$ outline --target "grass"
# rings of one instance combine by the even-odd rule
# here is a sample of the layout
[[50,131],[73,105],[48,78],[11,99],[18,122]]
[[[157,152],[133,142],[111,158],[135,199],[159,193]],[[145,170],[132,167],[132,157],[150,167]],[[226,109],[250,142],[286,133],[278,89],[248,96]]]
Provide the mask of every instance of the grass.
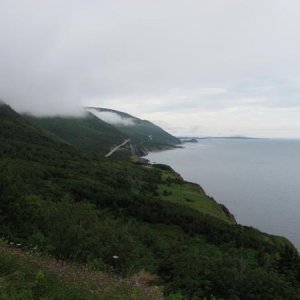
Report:
[[227,222],[231,222],[225,214],[217,202],[213,199],[205,194],[205,193],[199,185],[191,183],[186,182],[179,178],[179,175],[171,171],[163,170],[162,173],[162,181],[165,183],[158,185],[158,192],[162,200],[168,201],[182,205],[196,210],[223,220]]
[[87,266],[57,260],[53,258],[39,255],[23,251],[17,248],[13,248],[3,243],[0,246],[0,299],[17,299],[23,300],[36,299],[51,299],[78,300],[76,299],[115,300],[152,300],[163,299],[160,289],[155,287],[148,286],[145,282],[145,275],[141,276],[136,275],[131,278],[122,278],[105,273],[90,270]]

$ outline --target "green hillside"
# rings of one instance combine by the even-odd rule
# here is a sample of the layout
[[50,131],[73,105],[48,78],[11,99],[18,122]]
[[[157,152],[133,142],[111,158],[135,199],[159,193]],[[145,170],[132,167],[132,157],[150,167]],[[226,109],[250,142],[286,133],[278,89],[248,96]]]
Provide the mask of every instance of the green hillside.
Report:
[[197,184],[184,181],[181,176],[177,173],[170,167],[166,165],[160,164],[156,164],[151,166],[144,166],[147,168],[157,168],[161,170],[161,178],[159,183],[157,187],[157,192],[161,200],[168,201],[187,207],[188,207],[200,212],[204,212],[209,215],[230,223],[236,223],[236,222],[233,216],[228,216],[222,208],[223,207],[206,194],[202,188]]
[[81,117],[41,117],[25,116],[31,121],[61,138],[81,150],[88,151],[93,151],[101,153],[107,153],[110,149],[112,147],[124,141],[127,137],[127,135],[121,132],[114,127],[99,119],[87,112],[86,115]]
[[146,120],[142,120],[129,114],[122,112],[114,110],[101,108],[91,107],[87,107],[90,111],[94,110],[100,112],[108,112],[117,114],[121,118],[125,120],[132,120],[132,124],[128,125],[125,125],[121,123],[115,123],[114,126],[119,130],[130,137],[134,142],[143,146],[147,149],[151,150],[156,149],[163,149],[169,147],[174,147],[182,142],[177,138],[168,133],[158,126]]
[[[153,284],[162,288],[167,299],[251,299],[300,299],[300,262],[298,253],[290,242],[283,238],[265,234],[253,228],[234,224],[232,219],[226,218],[215,201],[207,197],[199,190],[197,195],[189,183],[176,179],[168,167],[152,165],[136,165],[128,161],[108,160],[101,155],[81,151],[21,116],[5,105],[0,105],[0,235],[10,243],[18,244],[22,251],[33,251],[43,258],[49,255],[63,261],[86,265],[98,271],[115,276],[129,282],[134,275],[143,273],[154,280]],[[32,266],[24,262],[10,263],[11,252],[3,256],[4,250],[0,249],[0,295],[9,295],[11,289],[19,291],[25,286],[26,297],[15,297],[15,299],[65,299],[49,295],[49,287],[53,282],[53,293],[60,289],[59,282],[42,265]],[[30,294],[41,281],[45,289],[38,289],[38,297]],[[83,289],[75,299],[96,299],[80,295]],[[144,299],[136,294],[124,299]],[[108,299],[117,299],[117,292],[112,289],[113,296]],[[147,291],[143,295],[147,298]]]

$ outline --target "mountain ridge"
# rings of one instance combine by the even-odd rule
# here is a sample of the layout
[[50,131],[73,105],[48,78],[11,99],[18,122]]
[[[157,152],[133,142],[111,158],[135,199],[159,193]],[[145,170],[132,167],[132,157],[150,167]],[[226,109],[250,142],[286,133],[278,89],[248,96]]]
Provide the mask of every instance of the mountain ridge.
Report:
[[101,113],[111,113],[115,114],[124,120],[128,120],[133,121],[127,125],[122,124],[122,121],[113,123],[116,128],[127,135],[137,144],[149,150],[160,150],[169,148],[173,148],[181,144],[181,141],[164,130],[160,127],[147,120],[143,120],[127,113],[111,109],[95,107],[86,107],[86,109],[92,113],[94,113],[97,117],[101,118]]
[[139,123],[138,130],[132,123],[132,126],[119,126],[115,124],[110,124],[100,118],[94,113],[91,112],[89,107],[84,116],[80,117],[65,117],[61,116],[45,117],[39,117],[26,114],[25,117],[37,125],[43,128],[81,150],[101,153],[106,154],[113,148],[130,137],[131,143],[112,156],[115,158],[125,158],[131,155],[144,156],[151,150],[160,150],[174,147],[180,143],[180,141],[156,125],[148,121],[139,119],[135,117],[125,113],[107,109],[103,109],[103,111],[117,113],[121,116]]

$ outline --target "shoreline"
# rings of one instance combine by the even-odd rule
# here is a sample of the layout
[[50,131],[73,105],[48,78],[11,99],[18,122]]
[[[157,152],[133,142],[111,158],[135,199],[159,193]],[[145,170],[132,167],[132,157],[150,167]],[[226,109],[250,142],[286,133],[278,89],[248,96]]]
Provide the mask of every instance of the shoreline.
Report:
[[[216,202],[219,206],[224,207],[224,213],[227,212],[231,214],[233,214],[232,215],[236,221],[236,224],[238,224],[242,226],[251,227],[269,235],[270,235],[286,239],[287,240],[296,248],[299,254],[300,252],[300,248],[297,243],[297,239],[295,239],[291,236],[291,232],[289,235],[289,231],[283,232],[275,232],[269,229],[263,228],[263,226],[259,226],[259,223],[256,223],[256,221],[254,225],[252,221],[252,224],[248,222],[246,222],[246,224],[236,220],[236,216],[235,214],[231,213],[230,209],[224,204],[220,202],[217,201],[212,197]],[[167,163],[164,161],[158,160],[161,162],[155,162],[155,160],[151,160],[148,158],[151,153],[167,151],[168,150],[174,150],[172,149],[168,149],[166,150],[156,151],[152,151],[147,155],[142,157],[143,159],[149,161],[147,162],[151,164],[160,163],[165,164],[175,168],[176,170],[176,165]],[[195,183],[200,185],[199,181],[195,180],[190,180]],[[184,149],[187,147],[179,147]],[[240,220],[241,216],[239,216],[238,220]],[[254,222],[255,220],[255,215],[253,218]],[[192,147],[192,143],[187,143],[190,144]],[[275,215],[273,219],[277,216]],[[255,140],[257,139],[252,139]]]
[[[199,192],[199,193],[203,193],[205,195],[210,198],[210,200],[216,203],[227,218],[231,222],[234,224],[239,224],[236,219],[234,215],[228,208],[225,204],[219,202],[212,197],[208,195],[200,183],[186,181],[182,175],[173,169],[173,167],[167,164],[163,163],[164,164],[160,163],[158,164],[160,165],[164,165],[171,169],[177,176],[181,178],[182,182],[191,184],[195,186]],[[155,166],[159,163],[152,162],[148,159],[144,158],[150,154],[146,155],[141,157],[138,157],[138,159],[135,163],[143,165]],[[183,147],[176,147],[176,148],[164,149],[166,150],[152,151],[149,152],[161,152],[171,150],[178,148],[183,149],[185,148]]]

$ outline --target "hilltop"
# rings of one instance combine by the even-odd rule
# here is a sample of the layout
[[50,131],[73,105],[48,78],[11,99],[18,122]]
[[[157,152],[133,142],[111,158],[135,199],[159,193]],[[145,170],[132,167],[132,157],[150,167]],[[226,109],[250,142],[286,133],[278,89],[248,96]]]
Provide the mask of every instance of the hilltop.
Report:
[[[113,156],[115,158],[127,158],[131,155],[145,155],[150,150],[160,150],[174,147],[182,142],[159,127],[148,121],[139,119],[133,116],[124,113],[106,109],[94,108],[88,108],[85,114],[80,117],[40,117],[29,115],[24,115],[28,120],[52,133],[66,142],[74,146],[80,150],[105,154],[128,138],[131,140],[130,144],[124,147]],[[101,112],[99,111],[112,113],[118,116],[120,122],[111,124],[102,119],[97,112]]]
[[[7,105],[0,105],[0,237],[25,249],[35,251],[42,257],[50,256],[68,263],[72,262],[92,266],[94,271],[114,274],[124,278],[129,278],[143,271],[155,280],[169,299],[201,299],[214,297],[226,299],[299,299],[300,291],[299,255],[291,243],[284,238],[263,233],[253,228],[236,224],[233,218],[214,200],[207,196],[200,186],[186,182],[168,166],[162,165],[136,164],[129,161],[105,159],[103,155],[83,150],[17,113]],[[15,263],[5,264],[0,265],[1,292],[5,292],[4,283],[12,289],[17,289],[19,280],[13,281],[11,275],[29,279],[29,286],[35,289],[34,282],[41,280],[46,290],[40,289],[39,297],[46,297],[52,282],[48,275],[43,277],[36,267],[25,264],[20,272],[14,273],[19,267]],[[131,293],[127,299],[141,299]],[[34,276],[33,282],[27,276],[31,271]],[[23,298],[33,299],[27,294],[22,294]],[[46,274],[47,270],[41,269]]]
[[145,151],[154,150],[160,150],[165,149],[172,148],[177,145],[181,144],[181,142],[178,138],[173,136],[158,126],[146,120],[143,120],[129,114],[115,110],[95,107],[87,107],[86,109],[93,114],[99,118],[104,118],[107,120],[111,119],[112,124],[120,131],[127,135],[133,141],[137,144],[145,149]]

